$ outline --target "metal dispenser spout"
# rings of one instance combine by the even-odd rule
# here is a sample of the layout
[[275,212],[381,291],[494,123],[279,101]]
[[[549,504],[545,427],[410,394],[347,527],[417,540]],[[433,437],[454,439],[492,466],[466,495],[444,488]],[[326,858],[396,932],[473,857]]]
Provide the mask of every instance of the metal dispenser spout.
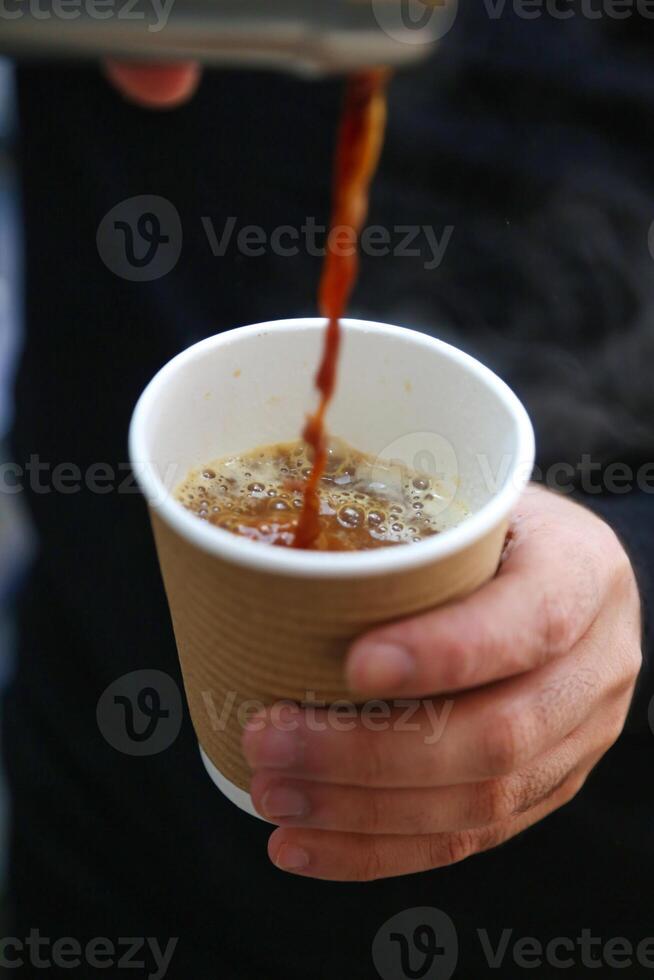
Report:
[[0,19],[0,52],[14,56],[82,58],[109,56],[155,61],[191,59],[210,65],[274,68],[309,74],[344,72],[379,65],[398,67],[416,62],[429,53],[442,31],[441,22],[446,13],[447,0],[430,0],[424,4],[424,16],[412,18],[408,0],[2,0]]

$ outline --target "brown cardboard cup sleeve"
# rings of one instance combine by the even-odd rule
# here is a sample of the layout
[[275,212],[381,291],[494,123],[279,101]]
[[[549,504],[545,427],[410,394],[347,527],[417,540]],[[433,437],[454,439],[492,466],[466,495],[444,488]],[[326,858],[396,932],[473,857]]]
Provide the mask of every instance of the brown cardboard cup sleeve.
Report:
[[130,458],[147,501],[178,650],[188,705],[207,771],[225,794],[246,811],[254,813],[248,790],[251,775],[240,748],[244,725],[253,712],[282,700],[327,705],[353,697],[344,684],[343,661],[350,641],[368,628],[423,611],[469,594],[495,575],[513,507],[528,482],[534,458],[533,431],[523,406],[503,382],[473,358],[426,335],[383,324],[347,320],[338,390],[329,416],[329,429],[360,449],[428,473],[446,488],[443,507],[463,502],[471,513],[460,525],[415,545],[357,553],[327,554],[280,549],[239,538],[199,520],[174,499],[174,491],[190,469],[214,459],[269,443],[295,438],[312,400],[311,379],[321,343],[323,320],[301,318],[239,328],[201,342],[168,363],[146,388],[135,410],[130,431]]

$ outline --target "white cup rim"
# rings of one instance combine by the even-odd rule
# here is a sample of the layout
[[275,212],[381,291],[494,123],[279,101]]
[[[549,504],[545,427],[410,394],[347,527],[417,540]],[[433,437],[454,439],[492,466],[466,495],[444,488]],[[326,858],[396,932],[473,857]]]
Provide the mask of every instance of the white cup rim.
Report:
[[189,347],[166,363],[152,379],[141,394],[133,413],[129,431],[129,456],[140,488],[158,516],[181,537],[206,553],[254,570],[293,577],[328,578],[353,578],[397,573],[431,564],[463,550],[489,533],[507,518],[527,484],[534,464],[535,449],[533,428],[525,408],[507,384],[482,363],[451,345],[421,332],[377,322],[347,318],[342,321],[343,330],[401,336],[462,366],[489,388],[511,415],[516,424],[517,441],[508,474],[502,487],[489,501],[459,524],[423,541],[396,548],[391,547],[355,552],[319,552],[274,547],[238,536],[200,520],[170,494],[152,462],[148,447],[148,424],[151,407],[171,377],[190,362],[222,346],[229,346],[241,339],[269,331],[323,329],[324,318],[305,317],[275,320],[235,328],[207,338]]

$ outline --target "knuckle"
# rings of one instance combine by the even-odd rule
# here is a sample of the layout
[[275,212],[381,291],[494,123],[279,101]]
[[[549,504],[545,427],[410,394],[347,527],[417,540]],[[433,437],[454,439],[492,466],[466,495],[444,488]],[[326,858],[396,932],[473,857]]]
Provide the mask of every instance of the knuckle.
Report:
[[562,595],[554,589],[545,589],[541,595],[539,615],[541,634],[544,640],[545,652],[555,655],[565,653],[569,648],[571,641],[571,620],[570,613],[567,603]]
[[519,721],[514,713],[505,711],[492,717],[490,722],[485,729],[482,748],[482,761],[485,771],[491,776],[499,777],[511,774],[518,766],[522,753],[522,741]]
[[456,630],[451,633],[444,648],[445,654],[442,659],[441,666],[441,684],[443,691],[456,690],[466,686],[467,682],[473,671],[473,663],[471,653],[472,646],[469,635],[460,630]]
[[600,524],[603,537],[599,538],[603,562],[609,566],[613,589],[624,595],[629,595],[636,600],[639,609],[640,607],[640,599],[637,581],[632,562],[620,539],[612,527],[602,520]]
[[640,640],[635,641],[626,639],[615,644],[611,651],[611,657],[612,675],[607,684],[607,692],[612,692],[618,696],[631,694],[635,685],[643,664],[643,653]]
[[604,556],[623,551],[620,539],[611,525],[599,515],[593,514],[595,521],[595,538],[598,551]]
[[618,575],[631,569],[631,563],[620,539],[613,527],[605,520],[598,517],[599,526],[597,532],[597,540],[599,548],[603,557],[611,556],[611,563],[614,570]]
[[643,650],[640,642],[628,644],[625,658],[626,662],[626,667],[629,681],[633,684],[640,673],[643,665]]
[[476,679],[478,665],[494,655],[497,644],[492,625],[485,616],[480,613],[474,603],[463,602],[447,614],[447,625],[439,651],[440,668],[439,673],[443,691],[463,689],[473,685]]
[[630,558],[621,545],[613,564],[613,593],[622,599],[623,606],[631,612],[634,621],[640,632],[640,625],[642,613],[642,605],[639,587],[635,572]]
[[614,576],[617,581],[627,588],[632,588],[637,589],[634,571],[630,558],[619,540],[613,531],[611,530],[615,543],[613,564]]
[[632,693],[641,670],[643,663],[643,658],[642,649],[639,644],[629,644],[625,648],[621,655],[620,674],[614,686],[615,692],[619,695]]

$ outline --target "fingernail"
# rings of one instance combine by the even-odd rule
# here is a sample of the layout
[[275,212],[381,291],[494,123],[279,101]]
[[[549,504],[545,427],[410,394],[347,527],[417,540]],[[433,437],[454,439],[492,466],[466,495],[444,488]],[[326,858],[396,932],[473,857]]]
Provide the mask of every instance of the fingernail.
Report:
[[272,818],[291,818],[303,817],[307,815],[309,810],[309,801],[304,793],[294,788],[280,786],[269,789],[262,798],[262,808],[265,816]]
[[261,731],[250,729],[245,730],[243,740],[243,751],[249,765],[253,768],[290,768],[298,761],[299,751],[299,744],[297,740],[291,733],[274,728],[268,727]]
[[298,871],[307,867],[310,859],[308,853],[302,848],[288,844],[283,844],[277,853],[274,862],[279,869],[290,871]]
[[379,641],[363,643],[354,647],[347,666],[348,682],[353,689],[363,691],[389,691],[402,686],[410,680],[414,672],[415,667],[413,658],[406,648],[396,644]]

